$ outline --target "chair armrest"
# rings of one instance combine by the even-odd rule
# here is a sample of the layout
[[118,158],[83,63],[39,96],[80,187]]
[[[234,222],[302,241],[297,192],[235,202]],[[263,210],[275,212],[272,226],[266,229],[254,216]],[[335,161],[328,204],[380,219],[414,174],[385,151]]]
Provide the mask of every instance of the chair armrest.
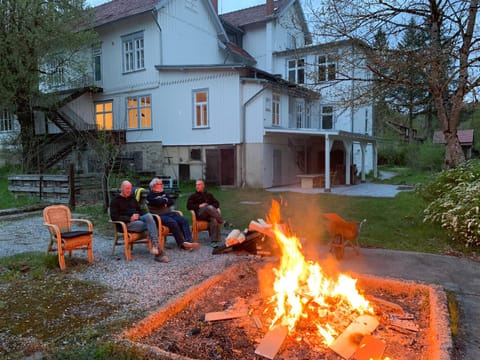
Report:
[[46,225],[51,235],[57,235],[55,236],[60,237],[60,230],[58,226],[54,224],[46,223],[44,223],[45,227]]
[[90,220],[84,219],[80,219],[72,218],[71,221],[72,222],[82,223],[87,225],[89,230],[89,231],[93,231],[93,224]]
[[182,216],[183,216],[183,212],[179,210],[172,210],[172,211],[177,213]]
[[195,223],[197,221],[196,216],[196,214],[194,210],[190,210],[191,213],[192,223]]
[[118,228],[117,225],[120,225],[122,227],[122,231],[123,233],[127,233],[128,232],[127,227],[125,222],[119,221],[109,220],[109,222],[113,224],[115,231],[118,232]]

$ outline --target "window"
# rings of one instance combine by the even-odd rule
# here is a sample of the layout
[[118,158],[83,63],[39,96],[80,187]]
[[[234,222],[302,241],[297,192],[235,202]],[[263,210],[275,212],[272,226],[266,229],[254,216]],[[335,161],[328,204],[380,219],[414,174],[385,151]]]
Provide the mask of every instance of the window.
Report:
[[327,81],[331,81],[336,79],[336,65],[331,56],[319,56],[318,59],[318,81],[321,82]]
[[197,90],[193,92],[193,97],[194,119],[194,128],[203,128],[209,126],[208,115],[208,91],[204,90]]
[[276,126],[280,125],[280,95],[276,94],[273,94],[272,97],[272,125]]
[[102,80],[101,67],[101,48],[94,48],[93,51],[93,69],[94,81],[100,81]]
[[151,100],[150,96],[139,96],[135,97],[127,97],[127,103],[128,129],[138,129],[151,128],[152,125],[151,120]]
[[305,128],[311,128],[311,106],[312,106],[310,102],[309,101],[306,105],[305,110]]
[[113,130],[113,101],[106,101],[104,102],[95,103],[95,118],[97,129],[102,130]]
[[333,129],[333,107],[331,106],[323,106],[321,110],[321,117],[322,129]]
[[305,76],[305,63],[304,59],[300,59],[296,60],[289,60],[288,63],[288,80],[295,83],[300,84],[304,84]]
[[201,159],[201,149],[197,148],[195,148],[190,150],[190,160],[196,160],[200,161]]
[[123,60],[124,72],[130,72],[144,69],[144,37],[143,32],[137,33],[122,37],[123,53]]
[[14,130],[13,127],[13,114],[9,111],[5,109],[4,109],[0,111],[0,132],[9,132]]

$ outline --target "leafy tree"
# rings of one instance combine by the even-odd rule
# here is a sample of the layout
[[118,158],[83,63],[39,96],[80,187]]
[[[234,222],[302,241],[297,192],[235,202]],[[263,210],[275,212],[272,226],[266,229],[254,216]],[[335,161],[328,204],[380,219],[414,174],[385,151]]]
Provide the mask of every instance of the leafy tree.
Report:
[[[366,45],[365,69],[374,76],[366,76],[361,80],[395,86],[399,86],[428,92],[433,100],[438,120],[443,131],[446,143],[445,164],[446,168],[452,168],[465,161],[464,155],[457,136],[457,132],[461,111],[465,97],[473,92],[480,83],[480,74],[477,70],[480,60],[478,56],[479,30],[476,24],[478,14],[479,0],[433,0],[429,1],[369,0],[325,0],[319,7],[310,5],[313,21],[314,36],[327,40],[354,39]],[[425,44],[414,50],[410,48],[391,48],[371,50],[378,28],[383,29],[390,43],[397,44],[411,28],[410,23],[411,17],[415,20],[418,30],[428,35]],[[419,75],[412,79],[410,71],[413,67]],[[365,95],[371,96],[371,89],[364,87]],[[345,80],[350,80],[346,75]]]
[[0,5],[0,71],[2,79],[0,83],[0,107],[9,108],[13,106],[21,128],[20,139],[25,170],[32,169],[35,157],[34,126],[34,111],[36,106],[45,102],[46,98],[51,98],[46,102],[52,104],[52,92],[42,91],[47,89],[52,90],[52,85],[60,83],[71,87],[83,83],[89,50],[95,38],[95,33],[88,27],[90,15],[86,8],[83,0],[51,0],[47,1],[31,0],[1,0]]

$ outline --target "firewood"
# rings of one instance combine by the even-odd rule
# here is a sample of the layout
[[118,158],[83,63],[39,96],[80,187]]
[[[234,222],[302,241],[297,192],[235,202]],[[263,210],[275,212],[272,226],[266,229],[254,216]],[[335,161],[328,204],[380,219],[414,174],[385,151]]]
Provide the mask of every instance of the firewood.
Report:
[[289,329],[285,326],[279,325],[270,330],[261,341],[255,350],[255,354],[265,357],[269,359],[273,359],[283,343],[283,342],[286,337]]

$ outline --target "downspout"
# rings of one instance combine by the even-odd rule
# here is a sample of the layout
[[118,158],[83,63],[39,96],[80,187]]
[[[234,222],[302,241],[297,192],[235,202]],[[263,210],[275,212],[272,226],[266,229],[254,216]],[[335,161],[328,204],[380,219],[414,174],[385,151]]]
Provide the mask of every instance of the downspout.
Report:
[[266,90],[266,86],[263,84],[263,88],[258,91],[252,96],[242,105],[241,122],[242,129],[241,130],[241,135],[242,137],[240,142],[242,147],[241,176],[241,186],[242,188],[246,186],[246,109],[249,104]]
[[159,30],[159,38],[160,42],[159,47],[159,56],[160,64],[158,65],[163,65],[163,55],[162,36],[162,30],[160,25],[158,21],[158,10],[154,9],[153,11],[152,9],[152,15],[153,19]]

